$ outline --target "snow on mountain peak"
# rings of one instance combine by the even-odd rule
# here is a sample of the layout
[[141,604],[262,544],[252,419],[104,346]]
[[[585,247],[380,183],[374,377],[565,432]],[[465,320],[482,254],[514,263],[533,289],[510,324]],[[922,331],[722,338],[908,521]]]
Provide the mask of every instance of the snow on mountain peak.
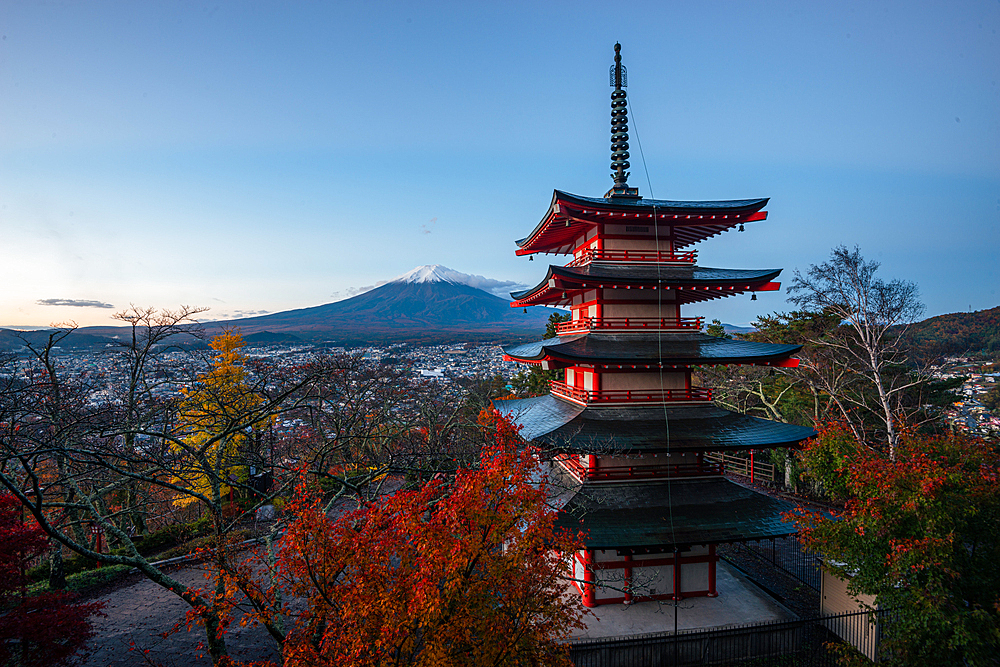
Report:
[[525,285],[512,281],[503,281],[492,279],[479,275],[465,274],[441,265],[425,265],[417,267],[410,271],[393,279],[388,283],[423,283],[442,282],[461,285],[465,285],[491,293],[502,298],[506,298],[510,290],[523,289]]
[[388,282],[413,283],[444,282],[468,285],[476,278],[484,280],[482,276],[472,276],[455,271],[441,265],[425,265],[414,268],[410,271],[395,278]]

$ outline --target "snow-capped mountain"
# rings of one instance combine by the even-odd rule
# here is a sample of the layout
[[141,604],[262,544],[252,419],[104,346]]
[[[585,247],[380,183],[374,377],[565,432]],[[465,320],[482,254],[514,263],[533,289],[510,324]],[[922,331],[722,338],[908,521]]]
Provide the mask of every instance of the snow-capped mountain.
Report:
[[509,292],[527,287],[528,286],[512,281],[502,281],[489,278],[479,275],[466,274],[441,265],[423,265],[415,268],[389,281],[377,283],[379,285],[393,283],[426,283],[441,282],[468,286],[485,291],[501,298],[508,298]]
[[[509,291],[523,287],[512,281],[501,281],[463,273],[438,265],[429,265],[416,268],[392,280],[383,282],[373,289],[347,299],[319,306],[224,322],[212,322],[209,328],[236,326],[246,335],[266,332],[270,334],[293,334],[302,338],[336,340],[349,344],[389,341],[438,341],[505,340],[541,336],[552,310],[544,308],[514,309],[510,307]],[[491,291],[499,291],[506,298],[500,298]]]

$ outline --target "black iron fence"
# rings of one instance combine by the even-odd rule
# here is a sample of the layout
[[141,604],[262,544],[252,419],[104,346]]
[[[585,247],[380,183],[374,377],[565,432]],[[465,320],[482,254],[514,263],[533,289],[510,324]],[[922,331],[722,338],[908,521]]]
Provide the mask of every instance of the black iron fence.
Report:
[[877,657],[882,628],[888,617],[878,612],[854,612],[816,618],[748,624],[705,631],[665,632],[635,636],[571,641],[570,656],[575,667],[654,667],[698,665],[741,665],[757,667],[836,667],[844,651],[857,651],[872,660]]
[[727,544],[724,548],[720,547],[719,552],[725,558],[730,552],[734,555],[746,554],[778,568],[818,592],[821,587],[821,570],[818,556],[802,547],[797,538],[792,536],[787,538],[781,538],[742,543]]

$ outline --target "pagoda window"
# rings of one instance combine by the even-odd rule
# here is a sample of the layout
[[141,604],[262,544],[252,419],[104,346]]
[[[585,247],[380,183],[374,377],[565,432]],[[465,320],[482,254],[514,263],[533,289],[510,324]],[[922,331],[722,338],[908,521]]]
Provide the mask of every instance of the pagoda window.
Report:
[[647,222],[638,222],[631,224],[605,224],[603,232],[605,236],[628,236],[647,235],[651,237],[655,236],[658,232],[654,229],[653,225]]

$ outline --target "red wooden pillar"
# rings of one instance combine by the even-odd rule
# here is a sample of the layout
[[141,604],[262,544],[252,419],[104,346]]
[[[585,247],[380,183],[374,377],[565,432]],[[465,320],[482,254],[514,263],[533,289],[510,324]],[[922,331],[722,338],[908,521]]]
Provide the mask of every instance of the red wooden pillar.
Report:
[[592,550],[588,549],[584,551],[584,567],[583,604],[587,607],[593,607],[597,606],[596,599],[595,586],[596,574],[594,568],[594,559]]
[[623,584],[625,603],[628,604],[632,603],[633,599],[632,586],[632,556],[629,552],[624,555],[625,564],[624,571]]
[[[95,543],[95,550],[98,554],[102,554],[102,535],[100,526],[95,523],[92,527],[92,533],[96,536]],[[103,567],[102,561],[98,560],[97,562],[97,566],[99,569]]]
[[593,478],[596,473],[598,467],[597,458],[596,454],[588,454],[588,466],[586,474],[586,478],[590,479]]
[[673,599],[678,601],[684,599],[681,590],[681,571],[680,552],[675,548],[673,556]]
[[716,565],[717,561],[716,550],[716,545],[713,544],[709,545],[708,576],[708,597],[717,597],[718,593],[716,587]]
[[750,479],[751,483],[754,483],[754,451],[752,448],[750,451]]

